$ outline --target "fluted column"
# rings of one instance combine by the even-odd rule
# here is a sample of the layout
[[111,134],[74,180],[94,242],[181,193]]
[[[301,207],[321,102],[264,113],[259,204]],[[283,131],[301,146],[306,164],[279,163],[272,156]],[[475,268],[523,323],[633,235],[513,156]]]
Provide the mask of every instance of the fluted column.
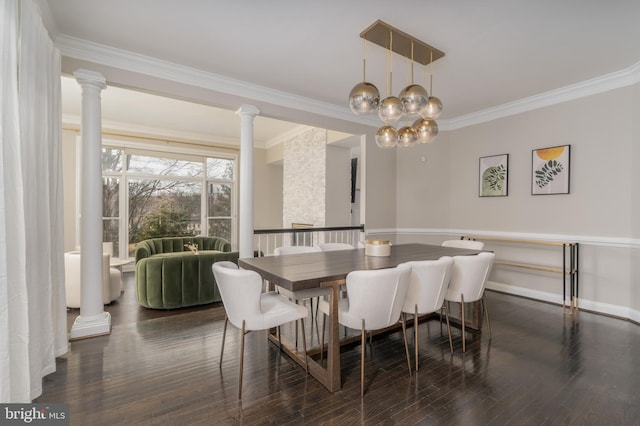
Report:
[[102,296],[102,230],[103,196],[101,165],[101,91],[106,88],[106,80],[102,73],[81,69],[73,73],[82,90],[81,131],[81,149],[82,153],[81,180],[81,296],[80,314],[76,319],[71,330],[71,339],[81,338],[111,333],[111,318],[109,313],[104,311]]
[[242,105],[236,112],[241,118],[240,170],[239,189],[239,254],[241,258],[253,257],[253,227],[254,223],[253,218],[253,164],[254,132],[253,123],[254,117],[260,113],[259,109],[251,105]]

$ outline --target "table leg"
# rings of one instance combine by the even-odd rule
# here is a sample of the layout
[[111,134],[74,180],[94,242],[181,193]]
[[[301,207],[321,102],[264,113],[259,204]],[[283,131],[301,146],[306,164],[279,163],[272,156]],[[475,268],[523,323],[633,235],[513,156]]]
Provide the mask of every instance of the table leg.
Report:
[[[281,348],[286,353],[303,367],[308,366],[308,372],[332,393],[341,389],[340,342],[338,316],[338,305],[340,285],[344,284],[344,280],[322,283],[322,287],[330,287],[329,312],[329,336],[327,346],[327,364],[326,368],[319,363],[313,358],[296,347],[294,343],[283,337],[281,341]],[[275,330],[272,329],[268,335],[271,342],[279,344],[278,336],[274,334]]]
[[335,392],[341,388],[340,345],[338,313],[339,283],[328,283],[331,290],[329,312],[329,338],[327,352],[327,371],[328,387],[331,392]]

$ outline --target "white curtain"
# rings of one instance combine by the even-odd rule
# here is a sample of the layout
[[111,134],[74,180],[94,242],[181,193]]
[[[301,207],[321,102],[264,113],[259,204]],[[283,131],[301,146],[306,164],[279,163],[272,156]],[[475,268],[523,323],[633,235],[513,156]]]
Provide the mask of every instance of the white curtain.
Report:
[[67,351],[66,311],[64,299],[62,176],[61,169],[60,54],[53,46],[33,0],[2,0],[0,8],[0,45],[2,60],[0,75],[0,357],[0,403],[13,402],[30,402],[42,394],[42,377],[55,371],[55,358]]

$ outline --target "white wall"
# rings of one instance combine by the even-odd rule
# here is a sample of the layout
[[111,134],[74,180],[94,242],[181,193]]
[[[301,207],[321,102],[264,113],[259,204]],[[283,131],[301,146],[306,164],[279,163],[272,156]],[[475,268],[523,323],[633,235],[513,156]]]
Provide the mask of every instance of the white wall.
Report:
[[361,203],[365,209],[365,219],[363,223],[367,229],[388,230],[387,232],[376,236],[394,240],[396,223],[396,150],[385,150],[378,148],[375,142],[375,129],[370,132],[365,134],[366,142],[361,154],[361,168],[364,172],[365,181],[362,185],[361,196],[365,201]]
[[[640,161],[640,83],[633,88],[632,121],[631,135],[632,141],[632,151],[631,155],[632,171],[632,210],[631,237],[635,239],[640,239],[640,167],[638,167]],[[632,306],[640,307],[640,249],[632,250],[630,262],[631,266],[630,271],[632,294],[631,293]]]
[[[397,151],[396,238],[398,242],[417,241],[435,243],[467,233],[496,234],[508,237],[572,240],[580,242],[580,293],[581,307],[640,320],[640,298],[638,273],[640,222],[637,218],[640,204],[640,173],[634,165],[640,160],[639,140],[633,124],[640,119],[640,90],[637,85],[599,94],[440,134],[433,144]],[[533,149],[571,144],[571,190],[567,195],[531,195],[531,157]],[[561,301],[561,279],[559,275],[496,266],[491,278],[499,289],[555,302]],[[478,157],[509,153],[509,195],[505,197],[478,197]],[[550,247],[489,243],[486,248],[496,251],[497,256],[532,263],[561,265],[561,250]]]
[[328,145],[326,148],[326,199],[325,226],[348,226],[351,222],[351,201],[350,191],[351,187],[350,183],[351,179],[351,155],[349,149]]
[[76,142],[77,132],[70,130],[62,130],[62,160],[63,182],[64,212],[64,252],[76,250],[76,154],[77,156]]
[[397,148],[396,213],[398,227],[407,228],[449,228],[450,214],[451,172],[458,164],[458,159],[452,160],[455,154],[451,154],[450,134],[443,132],[431,144],[418,144],[411,148]]
[[280,228],[282,225],[282,219],[283,193],[282,189],[283,181],[283,170],[282,165],[273,165],[268,163],[268,154],[267,150],[261,149],[254,149],[254,229],[267,229]]

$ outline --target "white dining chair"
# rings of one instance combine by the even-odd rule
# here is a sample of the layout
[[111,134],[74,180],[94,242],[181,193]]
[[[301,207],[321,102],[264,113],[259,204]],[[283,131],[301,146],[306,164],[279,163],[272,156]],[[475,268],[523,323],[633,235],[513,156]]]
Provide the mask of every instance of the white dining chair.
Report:
[[482,250],[484,247],[484,243],[480,241],[472,240],[463,240],[459,239],[457,240],[446,240],[441,243],[441,246],[458,248],[462,248],[476,250]]
[[[409,287],[404,302],[402,310],[406,321],[406,317],[409,313],[414,315],[415,368],[417,372],[419,368],[419,332],[418,315],[424,315],[438,312],[447,308],[443,302],[448,289],[449,283],[454,262],[453,257],[444,256],[437,260],[415,261],[406,263],[411,266],[411,275]],[[447,323],[450,350],[453,354],[452,338],[450,332],[449,324]]]
[[[313,299],[318,297],[327,296],[331,291],[327,288],[315,288],[304,290],[294,291],[278,286],[277,289],[280,294],[282,294],[292,300],[299,301],[310,300],[312,313],[313,318]],[[274,256],[286,255],[320,252],[322,250],[317,246],[283,246],[274,249]]]
[[[395,324],[399,321],[410,279],[411,267],[405,263],[394,268],[354,271],[347,275],[346,282],[348,298],[338,300],[338,322],[343,326],[361,331],[361,397],[364,397],[364,358],[367,332],[383,329]],[[408,345],[406,335],[406,327],[403,321],[402,328],[409,375],[411,375],[411,369]],[[328,316],[329,310],[329,304],[327,300],[321,300],[318,309]],[[323,322],[322,343],[321,348],[324,348],[324,320]]]
[[[64,253],[65,277],[65,284],[66,306],[69,308],[81,308],[81,251],[73,251]],[[102,298],[104,306],[109,304],[120,296],[123,289],[122,275],[118,269],[110,267],[110,263],[111,257],[109,253],[102,253]]]
[[318,252],[323,251],[317,246],[282,246],[274,249],[273,254],[277,256],[280,255],[285,255],[296,254],[307,253]]
[[[491,330],[486,301],[484,297],[485,286],[489,276],[495,258],[495,254],[490,252],[483,252],[476,255],[462,256],[454,256],[454,262],[448,290],[444,301],[459,303],[461,304],[461,326],[462,334],[463,352],[466,351],[464,304],[482,300],[482,307],[484,311],[490,338],[491,338]],[[447,325],[449,329],[448,312],[447,314]]]
[[228,261],[219,261],[212,265],[213,273],[220,292],[225,311],[225,319],[220,358],[220,368],[222,363],[227,326],[229,321],[237,328],[241,330],[239,385],[238,398],[242,397],[243,365],[245,336],[248,332],[258,330],[267,330],[274,327],[278,327],[278,335],[280,338],[280,326],[286,323],[298,320],[302,321],[303,339],[303,348],[305,356],[305,371],[308,372],[306,353],[306,338],[304,330],[304,319],[308,314],[308,310],[304,307],[291,302],[274,292],[262,293],[262,277],[255,271],[238,269],[237,265]]
[[322,243],[317,245],[322,251],[326,251],[347,250],[354,249],[356,248],[352,245],[347,243]]

